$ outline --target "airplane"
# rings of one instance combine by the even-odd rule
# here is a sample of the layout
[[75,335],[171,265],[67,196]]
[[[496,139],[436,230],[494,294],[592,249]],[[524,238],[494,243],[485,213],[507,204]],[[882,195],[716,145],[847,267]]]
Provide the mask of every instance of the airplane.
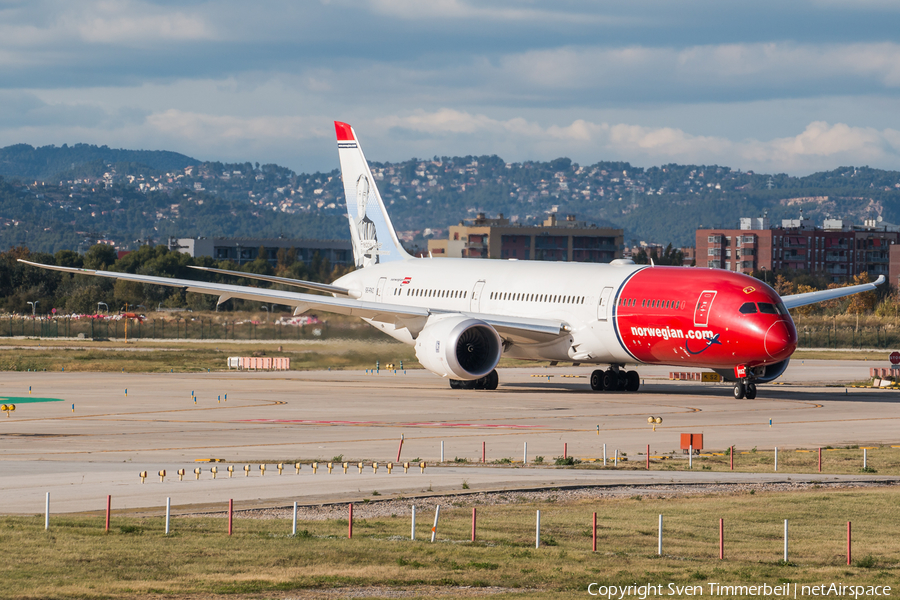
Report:
[[197,269],[330,294],[324,295],[181,279],[46,265],[20,260],[28,265],[60,271],[183,288],[190,292],[218,295],[218,304],[234,298],[293,306],[295,316],[311,310],[358,316],[385,334],[415,347],[416,358],[426,370],[448,379],[451,389],[497,389],[500,380],[496,368],[501,357],[602,366],[591,373],[590,388],[596,391],[638,391],[642,379],[630,365],[662,365],[711,369],[733,384],[735,399],[755,399],[758,384],[771,382],[783,374],[799,340],[789,309],[875,289],[886,280],[882,275],[872,283],[781,297],[769,285],[744,274],[717,269],[642,265],[620,258],[608,264],[411,257],[400,243],[353,128],[346,123],[334,122],[356,270],[328,284],[204,267]]

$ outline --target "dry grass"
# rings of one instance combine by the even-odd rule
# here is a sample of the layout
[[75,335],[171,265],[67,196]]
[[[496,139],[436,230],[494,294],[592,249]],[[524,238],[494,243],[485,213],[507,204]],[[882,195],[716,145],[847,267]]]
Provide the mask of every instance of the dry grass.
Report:
[[[863,447],[822,448],[822,475],[875,473],[882,475],[900,476],[900,449],[889,446],[869,445],[867,451],[867,471],[863,471]],[[818,473],[818,449],[780,449],[778,453],[778,473]],[[741,472],[774,472],[774,449],[768,448],[763,450],[735,448],[734,470]],[[693,470],[730,471],[730,458],[728,448],[711,451],[706,451],[693,459]],[[651,470],[689,470],[688,456],[681,454],[655,455],[651,446]],[[618,469],[629,470],[646,470],[646,454],[628,455],[626,461],[620,461]],[[583,469],[604,469],[601,460],[591,458],[572,468]],[[607,469],[612,469],[612,457],[608,455]]]
[[40,345],[33,341],[24,348],[0,348],[0,370],[15,371],[61,371],[116,372],[124,370],[128,372],[192,372],[225,370],[227,356],[262,355],[272,357],[290,357],[292,370],[339,369],[357,369],[374,368],[377,360],[381,362],[382,368],[390,361],[399,366],[401,359],[406,369],[421,368],[415,359],[414,349],[399,343],[342,340],[328,341],[235,343],[225,342],[138,342],[126,345],[122,342],[62,342],[43,340]]
[[[405,588],[429,585],[452,592],[455,586],[496,586],[525,590],[524,597],[584,597],[589,582],[608,584],[655,583],[702,584],[709,580],[726,584],[794,582],[803,583],[853,582],[897,586],[900,555],[900,524],[881,517],[895,512],[896,492],[885,490],[820,491],[664,499],[647,497],[559,504],[552,502],[479,507],[478,542],[469,542],[471,509],[443,506],[436,544],[427,542],[432,515],[420,515],[416,542],[409,540],[409,513],[355,523],[353,540],[346,539],[347,521],[301,522],[298,527],[301,535],[290,537],[290,521],[241,519],[235,522],[235,536],[228,538],[222,518],[175,518],[173,535],[163,536],[163,518],[131,519],[114,517],[112,531],[104,535],[100,517],[54,518],[49,533],[43,531],[41,518],[3,518],[0,522],[0,540],[5,558],[0,565],[0,598],[131,597],[148,594],[240,595],[353,586],[387,586]],[[853,521],[854,557],[871,557],[851,567],[844,563],[846,521]],[[782,564],[782,530],[785,517],[792,523],[790,564]],[[717,560],[717,519],[725,518],[726,560]],[[664,513],[664,557],[656,556],[657,514]],[[534,510],[541,509],[543,548],[534,549]],[[590,517],[598,512],[598,554],[591,554]]]

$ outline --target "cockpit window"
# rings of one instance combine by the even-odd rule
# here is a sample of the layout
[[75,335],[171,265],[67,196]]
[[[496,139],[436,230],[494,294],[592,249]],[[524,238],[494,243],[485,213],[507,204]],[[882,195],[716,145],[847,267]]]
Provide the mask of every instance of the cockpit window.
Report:
[[742,305],[739,310],[741,314],[753,314],[757,313],[756,305],[752,302],[747,302]]
[[758,303],[759,307],[759,311],[764,314],[779,314],[774,304],[762,302]]
[[776,310],[782,315],[787,315],[789,314],[787,309],[783,302],[780,302],[776,304]]

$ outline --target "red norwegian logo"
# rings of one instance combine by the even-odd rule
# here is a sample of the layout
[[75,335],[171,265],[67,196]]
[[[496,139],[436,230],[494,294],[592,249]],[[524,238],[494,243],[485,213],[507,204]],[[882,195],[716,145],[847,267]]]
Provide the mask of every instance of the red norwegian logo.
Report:
[[402,280],[401,285],[406,285],[410,283],[411,281],[411,277],[406,277]]

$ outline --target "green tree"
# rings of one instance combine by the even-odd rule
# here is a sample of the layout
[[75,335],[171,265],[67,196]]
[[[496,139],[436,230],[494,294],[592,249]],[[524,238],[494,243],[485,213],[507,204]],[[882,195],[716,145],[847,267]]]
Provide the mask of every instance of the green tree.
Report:
[[117,252],[114,247],[104,244],[97,244],[88,249],[84,256],[84,267],[88,269],[99,270],[107,270],[116,263],[117,257]]

